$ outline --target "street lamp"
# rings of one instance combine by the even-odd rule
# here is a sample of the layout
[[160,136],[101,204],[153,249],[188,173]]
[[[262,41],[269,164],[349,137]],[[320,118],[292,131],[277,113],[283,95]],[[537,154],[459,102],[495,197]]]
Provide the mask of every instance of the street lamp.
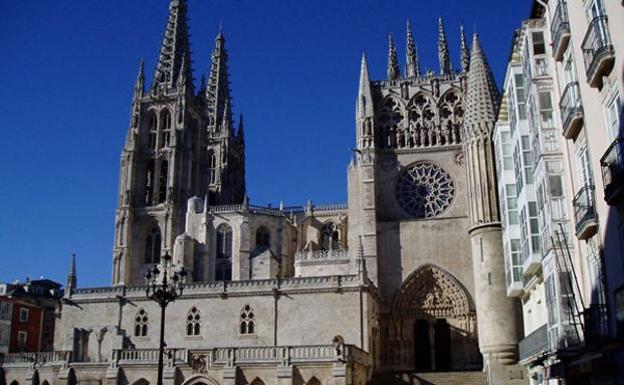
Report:
[[174,269],[171,256],[166,252],[159,265],[155,265],[152,269],[147,271],[144,276],[146,285],[145,289],[147,298],[148,298],[158,303],[161,309],[161,323],[160,332],[159,351],[158,372],[157,385],[163,385],[163,367],[164,345],[165,311],[168,304],[174,301],[177,297],[181,296],[184,288],[187,272],[183,266],[178,269]]

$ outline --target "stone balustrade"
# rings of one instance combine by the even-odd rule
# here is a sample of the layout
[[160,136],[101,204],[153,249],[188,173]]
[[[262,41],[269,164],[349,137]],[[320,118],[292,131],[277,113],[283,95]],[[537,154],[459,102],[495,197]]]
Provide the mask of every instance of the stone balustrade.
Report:
[[[289,365],[294,363],[355,362],[365,365],[369,365],[369,354],[361,349],[353,345],[344,345],[338,349],[331,345],[311,345],[307,346],[235,347],[216,348],[201,350],[178,349],[174,348],[166,349],[164,361],[168,367],[183,365],[191,366],[194,370],[201,371],[201,367],[231,366],[237,364],[266,363]],[[18,367],[27,365],[46,366],[44,365],[67,366],[73,362],[81,362],[73,359],[72,351],[56,351],[41,353],[13,353],[0,355],[0,362],[3,367]],[[122,350],[113,350],[111,354],[110,367],[133,365],[153,364],[158,361],[159,349],[124,349]]]
[[349,260],[349,253],[348,249],[331,249],[329,250],[321,250],[299,251],[295,255],[295,261],[320,261],[343,260]]

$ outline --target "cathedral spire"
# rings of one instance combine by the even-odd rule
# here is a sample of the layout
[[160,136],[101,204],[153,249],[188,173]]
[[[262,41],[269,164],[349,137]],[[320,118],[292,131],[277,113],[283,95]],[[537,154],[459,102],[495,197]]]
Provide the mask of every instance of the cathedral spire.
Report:
[[417,51],[409,20],[407,22],[407,32],[406,55],[406,77],[420,77],[420,72]]
[[470,70],[468,76],[466,107],[466,115],[464,121],[465,131],[468,136],[472,135],[476,136],[482,133],[491,134],[496,118],[499,94],[489,65],[481,47],[478,35],[474,33],[469,66]]
[[[190,54],[190,46],[187,19],[187,4],[186,0],[171,0],[169,7],[169,15],[161,47],[156,69],[153,87],[172,87],[179,77],[181,71],[185,71],[184,76],[190,81],[192,81],[192,74]],[[182,66],[183,61],[187,63],[186,67]]]
[[[231,128],[230,93],[230,88],[228,76],[227,62],[228,56],[225,46],[225,37],[220,29],[215,41],[215,47],[212,54],[212,62],[206,92],[207,109],[209,126],[210,130],[215,130],[227,123],[223,120],[229,121]],[[226,113],[226,106],[228,110]]]
[[462,72],[466,73],[469,71],[470,61],[470,56],[465,35],[464,26],[463,21],[460,27],[460,44],[461,56]]
[[238,126],[237,135],[238,139],[242,142],[244,142],[244,128],[243,113],[239,114],[239,122]]
[[442,17],[439,17],[439,30],[438,45],[440,69],[440,73],[443,75],[450,74],[452,69],[448,44],[444,28]]
[[389,45],[388,56],[388,62],[387,75],[389,80],[392,80],[400,78],[400,70],[398,60],[396,47],[391,33],[389,33],[388,40]]
[[369,116],[372,111],[373,106],[372,93],[370,83],[369,73],[366,55],[362,53],[360,75],[357,105],[357,112],[359,117],[364,117]]

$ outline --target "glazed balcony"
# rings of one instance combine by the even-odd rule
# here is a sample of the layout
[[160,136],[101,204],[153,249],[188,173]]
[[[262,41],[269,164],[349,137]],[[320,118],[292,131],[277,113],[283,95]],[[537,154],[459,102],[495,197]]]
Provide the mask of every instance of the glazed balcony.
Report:
[[602,176],[605,196],[604,197],[605,201],[610,205],[618,205],[624,202],[624,137],[618,137],[609,147],[601,159]]
[[584,112],[580,97],[579,86],[578,82],[571,82],[566,85],[559,104],[562,117],[563,136],[567,139],[575,139],[580,131],[584,121]]
[[602,88],[602,77],[608,76],[613,68],[615,57],[613,44],[612,45],[608,29],[607,16],[603,14],[593,19],[590,24],[583,41],[582,46],[584,61],[586,70],[587,80],[591,87],[595,87]]
[[576,227],[575,228],[577,238],[584,240],[590,238],[597,232],[598,226],[598,219],[595,202],[594,185],[588,185],[581,188],[574,198],[573,203]]
[[549,346],[547,325],[544,324],[520,341],[518,346],[519,350],[519,358],[521,363],[527,363],[544,355],[548,352]]
[[552,39],[553,55],[556,61],[560,61],[563,59],[563,55],[568,46],[571,34],[568,14],[567,9],[567,2],[564,0],[560,0],[557,5],[551,24],[551,33]]

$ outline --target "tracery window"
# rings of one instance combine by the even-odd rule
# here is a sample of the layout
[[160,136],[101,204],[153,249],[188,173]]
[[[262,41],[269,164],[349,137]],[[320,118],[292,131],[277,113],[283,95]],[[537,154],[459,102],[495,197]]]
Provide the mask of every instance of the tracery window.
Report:
[[143,337],[147,336],[148,328],[148,316],[145,310],[144,309],[140,309],[135,318],[135,326],[134,335],[138,337]]
[[409,101],[408,110],[409,126],[405,133],[404,147],[423,147],[436,145],[439,141],[436,136],[436,132],[439,133],[435,126],[436,111],[430,98],[422,93],[418,93]]
[[457,144],[461,143],[461,130],[464,114],[464,108],[457,91],[451,90],[443,95],[439,102],[440,124],[440,132],[436,139],[438,144]]
[[186,332],[187,336],[196,336],[200,335],[201,331],[201,316],[198,309],[194,305],[189,312],[187,316],[187,321]]
[[217,247],[215,272],[215,280],[220,281],[231,281],[232,263],[232,230],[230,226],[223,224],[217,228],[217,241],[216,243]]
[[147,235],[145,239],[145,248],[144,261],[147,265],[147,263],[160,263],[161,243],[161,234],[159,229],[157,226],[153,226],[150,231]]
[[146,172],[145,196],[145,205],[150,207],[153,203],[154,199],[154,186],[155,182],[154,178],[155,172],[155,164],[154,160],[150,160],[147,165]]
[[404,115],[397,101],[392,98],[388,98],[384,101],[379,119],[382,134],[381,143],[383,147],[392,148],[397,146],[398,133],[403,130],[402,123],[404,119]]
[[336,249],[340,248],[340,235],[339,228],[337,224],[333,222],[327,222],[323,227],[321,231],[321,238],[320,243],[321,249],[325,250],[329,250]]
[[255,320],[253,310],[249,305],[245,305],[241,311],[240,318],[240,334],[255,334]]
[[270,236],[271,238],[270,232],[265,226],[261,226],[257,229],[256,234],[256,247],[260,246],[263,247],[270,247]]
[[441,214],[450,206],[454,196],[454,182],[448,173],[438,166],[428,163],[418,163],[408,168],[404,171],[400,175],[396,190],[396,199],[405,212],[418,219],[432,218]]

